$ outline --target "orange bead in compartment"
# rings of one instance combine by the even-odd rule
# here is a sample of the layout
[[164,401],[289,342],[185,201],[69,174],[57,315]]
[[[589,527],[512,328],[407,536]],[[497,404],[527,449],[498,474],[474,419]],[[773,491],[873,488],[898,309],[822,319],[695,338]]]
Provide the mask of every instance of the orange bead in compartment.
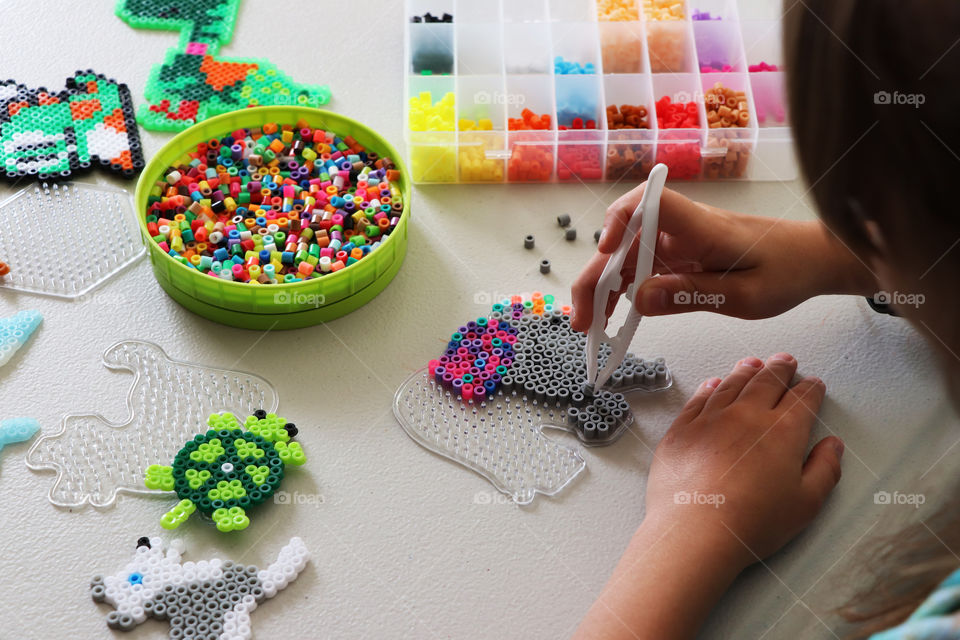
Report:
[[[511,153],[508,163],[508,181],[548,181],[552,175],[554,159],[552,142],[545,144],[535,144],[544,141],[543,134],[531,133],[527,135],[520,133],[510,134]],[[521,111],[521,118],[508,118],[508,130],[515,131],[551,130],[552,117],[547,114],[537,114],[528,108]]]

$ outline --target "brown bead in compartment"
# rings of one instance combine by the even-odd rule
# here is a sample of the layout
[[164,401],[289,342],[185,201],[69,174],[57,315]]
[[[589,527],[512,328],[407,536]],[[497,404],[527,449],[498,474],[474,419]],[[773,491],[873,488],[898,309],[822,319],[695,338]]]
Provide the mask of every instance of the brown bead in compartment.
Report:
[[[718,82],[705,92],[704,99],[707,115],[707,121],[710,132],[707,143],[708,152],[703,157],[705,179],[741,178],[745,175],[749,161],[751,142],[743,139],[733,132],[726,134],[720,130],[749,127],[749,108],[745,92],[724,87],[722,83]],[[710,149],[725,148],[727,152],[722,155],[711,155]]]
[[[606,165],[606,176],[608,180],[618,180],[623,179],[640,181],[647,177],[653,165],[653,147],[652,140],[647,144],[625,141],[619,144],[615,138],[611,138],[608,145]],[[642,105],[608,105],[607,110],[608,130],[641,129],[649,129],[648,110]]]
[[[703,155],[704,172],[702,177],[709,179],[740,178],[745,175],[749,161],[751,145],[750,140],[718,137],[711,133],[707,143],[708,152]],[[716,156],[710,155],[709,150],[726,147],[726,154]]]
[[619,129],[648,129],[649,125],[647,119],[648,112],[646,107],[642,105],[628,105],[624,104],[619,106],[615,105],[610,105],[606,107],[608,125],[608,129],[614,130]]
[[606,175],[607,179],[615,181],[622,179],[640,181],[646,179],[653,166],[653,146],[652,141],[646,144],[630,143],[608,143]]

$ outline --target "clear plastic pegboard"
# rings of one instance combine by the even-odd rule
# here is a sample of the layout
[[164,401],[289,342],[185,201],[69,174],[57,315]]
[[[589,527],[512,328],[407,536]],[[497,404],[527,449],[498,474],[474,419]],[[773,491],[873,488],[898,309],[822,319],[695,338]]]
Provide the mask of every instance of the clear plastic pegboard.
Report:
[[[505,301],[495,306],[489,317],[473,320],[455,331],[442,357],[416,372],[401,385],[395,396],[394,412],[402,427],[418,444],[478,472],[520,505],[530,503],[538,493],[554,495],[570,483],[586,466],[580,451],[554,442],[542,432],[547,427],[573,432],[586,447],[609,445],[619,439],[636,420],[624,394],[634,391],[663,391],[672,385],[672,376],[663,358],[645,359],[629,353],[602,389],[586,390],[586,336],[572,330],[569,315],[559,308]],[[601,348],[601,365],[611,351],[607,344]],[[463,376],[470,376],[469,391],[463,391]],[[486,367],[496,357],[498,367]],[[482,359],[485,372],[475,365]]]
[[34,470],[53,470],[57,475],[49,494],[50,503],[60,507],[79,507],[88,502],[97,508],[113,505],[119,492],[135,494],[166,494],[145,488],[144,481],[146,468],[158,460],[173,459],[184,443],[195,435],[211,413],[226,411],[245,416],[259,409],[276,411],[279,395],[270,383],[257,375],[173,360],[158,345],[140,341],[122,341],[108,348],[102,356],[103,364],[110,369],[131,371],[135,375],[127,400],[130,417],[114,424],[98,414],[72,414],[64,417],[61,428],[57,433],[43,435],[34,442],[26,456],[26,465]]
[[73,183],[31,186],[16,193],[0,203],[0,259],[10,267],[10,273],[0,278],[0,288],[4,288],[71,299],[80,297],[129,266],[145,252],[134,211],[131,195],[125,190],[107,186]]

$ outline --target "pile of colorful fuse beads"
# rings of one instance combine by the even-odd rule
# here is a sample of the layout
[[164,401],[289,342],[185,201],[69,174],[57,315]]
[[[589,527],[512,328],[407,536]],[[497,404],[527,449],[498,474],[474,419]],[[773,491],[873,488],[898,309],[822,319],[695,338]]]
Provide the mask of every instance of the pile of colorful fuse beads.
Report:
[[505,321],[480,317],[459,328],[452,336],[443,355],[437,360],[431,360],[428,364],[429,373],[445,386],[450,388],[465,400],[476,399],[481,400],[495,393],[513,361],[513,345],[517,340],[517,329]]
[[269,123],[257,128],[236,130],[201,144],[187,154],[188,161],[168,168],[150,191],[145,225],[155,242],[175,260],[206,275],[230,281],[265,284],[297,282],[334,273],[358,261],[376,249],[399,224],[404,211],[398,171],[391,159],[367,150],[352,137],[312,127],[301,121],[294,125]]
[[501,385],[502,380],[509,376],[515,359],[515,351],[521,348],[519,327],[525,315],[556,318],[565,313],[568,319],[572,307],[556,305],[554,296],[534,291],[531,297],[515,296],[493,305],[493,312],[498,317],[480,317],[461,326],[451,337],[443,354],[437,359],[428,361],[428,375],[463,399],[481,401],[494,395]]

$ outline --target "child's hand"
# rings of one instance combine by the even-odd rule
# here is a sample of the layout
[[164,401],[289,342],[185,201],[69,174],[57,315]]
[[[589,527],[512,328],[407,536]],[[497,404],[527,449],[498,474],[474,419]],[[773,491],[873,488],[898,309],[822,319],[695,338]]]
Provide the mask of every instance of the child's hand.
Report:
[[824,396],[823,382],[807,377],[790,387],[798,363],[786,354],[771,357],[765,364],[753,357],[740,362],[725,379],[711,379],[702,384],[684,408],[656,450],[646,491],[646,516],[609,581],[574,636],[578,640],[635,640],[639,638],[667,638],[681,640],[693,638],[712,608],[743,568],[776,551],[812,521],[840,477],[841,441],[833,436],[820,441],[804,459],[809,433]]
[[[877,290],[869,270],[817,221],[803,222],[739,214],[692,201],[676,192],[665,188],[661,199],[660,232],[654,270],[661,276],[647,279],[640,288],[635,301],[639,312],[651,316],[693,311],[711,311],[743,318],[759,318],[777,315],[813,296],[830,293],[872,294]],[[584,332],[590,327],[594,290],[607,260],[619,245],[628,222],[642,196],[645,183],[621,197],[608,209],[597,252],[572,287],[573,314],[572,327]],[[635,277],[637,246],[636,240],[623,269],[624,288],[612,296],[607,307],[607,317],[613,312],[617,301]]]
[[789,354],[778,354],[763,362],[753,357],[741,361],[722,381],[717,377],[704,382],[685,406],[656,450],[647,488],[645,526],[655,523],[688,531],[707,538],[719,555],[733,558],[738,570],[775,552],[811,522],[840,478],[843,442],[832,436],[821,440],[804,459],[810,432],[825,394],[825,386],[818,378],[805,378],[790,387],[798,362]]

